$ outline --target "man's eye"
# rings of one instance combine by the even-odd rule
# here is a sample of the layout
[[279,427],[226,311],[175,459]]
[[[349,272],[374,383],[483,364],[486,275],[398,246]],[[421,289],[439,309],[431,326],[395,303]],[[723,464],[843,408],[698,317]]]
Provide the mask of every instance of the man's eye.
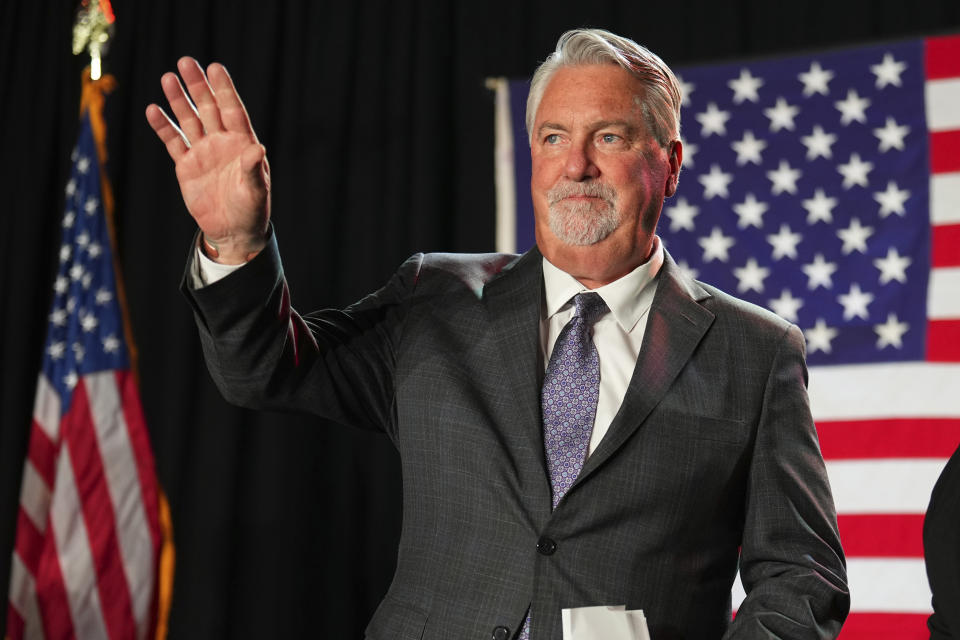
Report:
[[545,143],[550,145],[557,144],[560,140],[559,134],[549,134],[544,138]]
[[616,134],[607,133],[602,135],[601,138],[604,143],[610,144],[618,142],[622,139]]

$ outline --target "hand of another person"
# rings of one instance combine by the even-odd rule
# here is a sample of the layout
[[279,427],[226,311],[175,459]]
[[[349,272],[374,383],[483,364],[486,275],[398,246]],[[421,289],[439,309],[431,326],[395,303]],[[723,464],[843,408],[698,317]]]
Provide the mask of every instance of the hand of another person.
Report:
[[161,86],[179,126],[155,103],[146,108],[147,120],[167,149],[176,166],[176,173],[186,207],[204,234],[207,254],[223,264],[239,264],[251,258],[263,248],[270,212],[270,177],[265,148],[259,143],[245,108],[225,67],[218,63],[210,64],[205,75],[197,60],[184,56],[176,64],[189,92],[189,99],[176,74],[169,72],[161,77]]

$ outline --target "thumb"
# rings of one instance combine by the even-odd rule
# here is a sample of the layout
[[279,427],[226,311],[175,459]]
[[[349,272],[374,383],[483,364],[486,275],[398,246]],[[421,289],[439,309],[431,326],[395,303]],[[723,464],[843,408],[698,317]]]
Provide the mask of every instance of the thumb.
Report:
[[269,180],[269,166],[266,157],[266,148],[261,144],[256,144],[248,147],[243,153],[241,159],[241,169],[244,179],[249,182],[254,188],[269,190],[270,185]]

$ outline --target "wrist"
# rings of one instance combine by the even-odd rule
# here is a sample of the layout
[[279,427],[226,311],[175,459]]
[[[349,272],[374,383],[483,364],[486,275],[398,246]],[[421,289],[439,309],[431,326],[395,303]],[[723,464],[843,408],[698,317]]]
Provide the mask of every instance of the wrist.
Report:
[[266,234],[258,237],[217,239],[212,238],[201,230],[199,242],[199,246],[204,255],[214,261],[221,264],[232,265],[242,264],[253,259],[266,246]]

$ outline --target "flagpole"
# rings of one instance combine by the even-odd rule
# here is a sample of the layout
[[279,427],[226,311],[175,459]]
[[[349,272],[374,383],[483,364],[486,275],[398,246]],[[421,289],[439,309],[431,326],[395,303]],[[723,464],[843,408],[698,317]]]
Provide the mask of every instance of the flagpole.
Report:
[[[83,70],[80,117],[86,112],[90,122],[100,167],[101,194],[108,237],[111,245],[117,300],[121,315],[131,372],[135,386],[139,388],[138,350],[133,337],[125,286],[119,263],[113,191],[105,169],[108,156],[106,144],[106,122],[103,114],[105,98],[116,86],[116,79],[110,74],[103,75],[103,58],[106,54],[115,29],[115,17],[109,0],[82,0],[73,29],[73,55],[89,54],[91,64]],[[171,512],[165,493],[158,483],[158,517],[162,534],[162,542],[159,556],[156,586],[156,608],[154,630],[154,640],[163,640],[167,636],[169,613],[172,602],[173,577],[175,570],[175,552]]]

